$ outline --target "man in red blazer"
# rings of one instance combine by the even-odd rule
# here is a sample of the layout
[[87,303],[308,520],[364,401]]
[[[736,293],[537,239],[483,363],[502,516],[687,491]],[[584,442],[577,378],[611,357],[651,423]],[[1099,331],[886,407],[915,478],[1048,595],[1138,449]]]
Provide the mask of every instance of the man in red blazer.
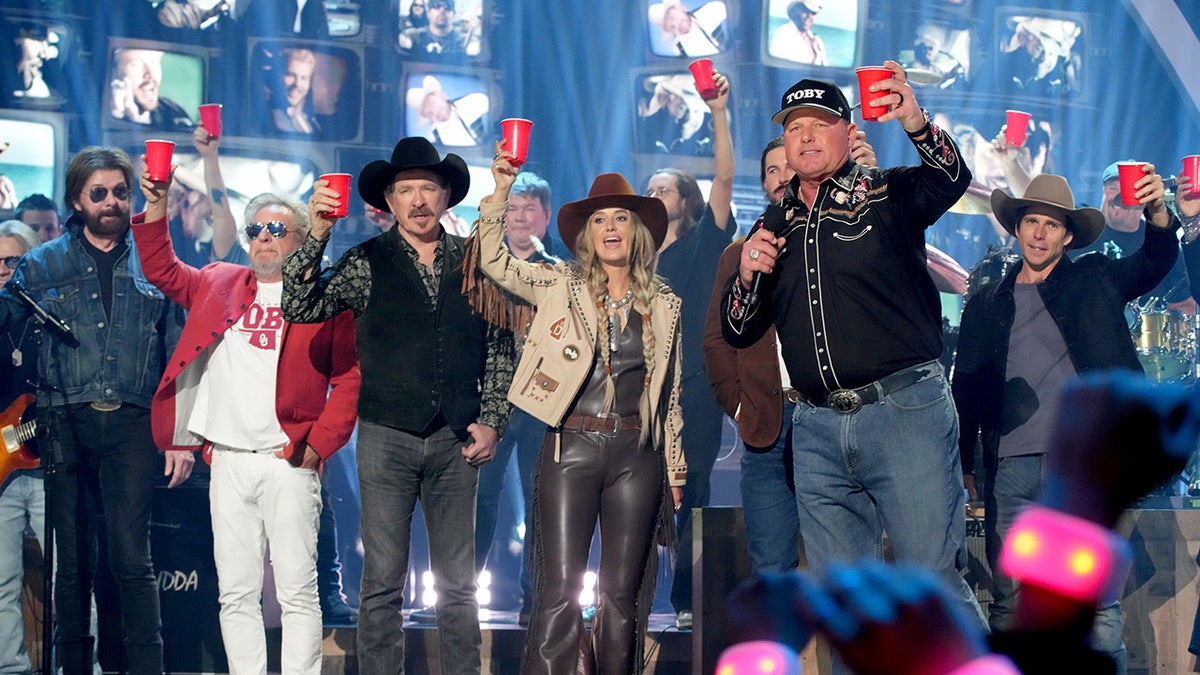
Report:
[[[253,199],[245,211],[252,267],[217,262],[198,269],[179,262],[171,245],[166,216],[167,182],[153,183],[144,172],[141,185],[148,201],[145,222],[134,226],[134,239],[146,277],[190,314],[152,402],[153,434],[160,449],[211,450],[210,498],[223,640],[232,672],[266,673],[266,648],[261,609],[264,547],[269,544],[283,631],[282,670],[289,673],[320,674],[322,627],[317,588],[316,545],[321,498],[318,471],[321,462],[347,443],[355,424],[360,377],[352,316],[344,313],[320,324],[291,324],[283,320],[279,305],[282,289],[282,261],[308,236],[308,212],[300,203],[266,193]],[[227,207],[214,217],[233,218]]]

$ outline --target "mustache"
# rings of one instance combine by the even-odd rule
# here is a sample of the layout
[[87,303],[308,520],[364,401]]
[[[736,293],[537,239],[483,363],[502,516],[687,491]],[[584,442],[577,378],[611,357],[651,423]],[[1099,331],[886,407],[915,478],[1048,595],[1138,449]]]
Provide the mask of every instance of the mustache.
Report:
[[410,210],[409,217],[426,216],[433,216],[434,214],[432,210],[427,208],[418,208]]

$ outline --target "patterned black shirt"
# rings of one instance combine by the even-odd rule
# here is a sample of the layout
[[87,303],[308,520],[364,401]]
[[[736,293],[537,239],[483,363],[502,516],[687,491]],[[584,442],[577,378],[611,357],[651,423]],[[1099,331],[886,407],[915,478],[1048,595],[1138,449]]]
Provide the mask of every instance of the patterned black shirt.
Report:
[[[351,310],[358,317],[365,311],[371,291],[371,270],[363,245],[352,247],[329,269],[321,271],[320,264],[327,241],[319,241],[310,236],[299,249],[285,260],[283,269],[284,283],[281,307],[286,320],[301,323],[323,322],[342,311]],[[489,324],[487,334],[488,350],[485,372],[482,382],[480,423],[500,432],[505,428],[512,407],[507,400],[507,389],[514,371],[511,335]],[[419,263],[418,253],[404,238],[395,234],[401,247],[413,262],[430,296],[437,295],[447,234],[443,231],[437,247],[432,268]]]

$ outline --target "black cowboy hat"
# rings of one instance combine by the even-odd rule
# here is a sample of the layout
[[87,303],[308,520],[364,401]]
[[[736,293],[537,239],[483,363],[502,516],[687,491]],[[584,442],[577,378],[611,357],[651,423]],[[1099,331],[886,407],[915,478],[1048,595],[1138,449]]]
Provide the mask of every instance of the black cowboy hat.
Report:
[[386,188],[394,181],[396,175],[402,171],[420,169],[432,171],[446,180],[450,187],[449,206],[457,205],[466,195],[471,183],[466,163],[457,155],[449,153],[442,159],[431,142],[421,137],[408,137],[400,140],[396,145],[389,161],[376,160],[368,164],[361,170],[357,183],[360,196],[369,204],[384,211],[391,211],[384,196]]

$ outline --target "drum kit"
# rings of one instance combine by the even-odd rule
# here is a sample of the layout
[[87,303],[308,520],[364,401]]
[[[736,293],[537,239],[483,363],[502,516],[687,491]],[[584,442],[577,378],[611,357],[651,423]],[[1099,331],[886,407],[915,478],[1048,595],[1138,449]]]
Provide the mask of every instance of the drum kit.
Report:
[[1197,337],[1196,316],[1165,307],[1162,301],[1152,299],[1145,303],[1131,302],[1126,308],[1126,317],[1139,359],[1147,376],[1154,381],[1190,384],[1196,381],[1196,359]]

